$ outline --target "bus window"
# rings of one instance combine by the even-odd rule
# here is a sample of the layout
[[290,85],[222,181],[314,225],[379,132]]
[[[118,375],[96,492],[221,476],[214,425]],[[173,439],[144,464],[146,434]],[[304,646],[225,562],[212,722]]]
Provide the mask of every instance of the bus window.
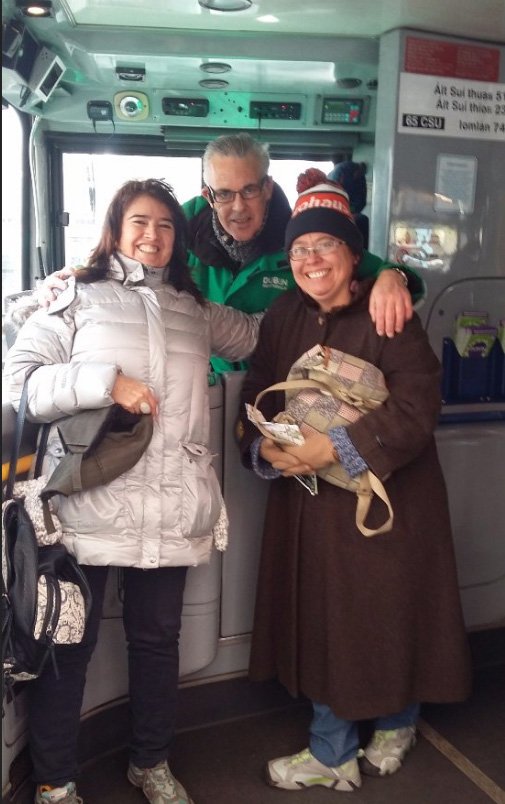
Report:
[[282,187],[292,208],[298,196],[296,189],[296,185],[298,176],[310,167],[316,167],[327,175],[333,169],[334,165],[332,161],[320,161],[316,162],[312,161],[296,160],[279,160],[271,159],[270,173],[275,181]]
[[22,184],[22,128],[18,113],[14,108],[2,109],[2,126],[3,130],[2,143],[2,267],[2,307],[3,311],[5,297],[22,290],[21,214]]

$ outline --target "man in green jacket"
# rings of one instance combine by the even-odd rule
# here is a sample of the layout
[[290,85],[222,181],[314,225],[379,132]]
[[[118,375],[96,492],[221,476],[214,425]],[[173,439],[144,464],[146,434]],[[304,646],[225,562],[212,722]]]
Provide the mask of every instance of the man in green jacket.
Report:
[[[283,191],[268,174],[269,158],[267,146],[256,141],[247,133],[220,136],[207,145],[203,158],[204,186],[200,195],[182,205],[189,224],[189,245],[188,260],[194,279],[207,299],[226,304],[249,313],[265,311],[275,298],[295,284],[284,250],[284,231],[291,214],[291,208]],[[404,323],[412,316],[412,302],[423,296],[423,282],[414,272],[384,263],[379,257],[365,251],[359,269],[359,278],[378,276],[370,301],[370,313],[379,333],[390,337],[403,329]],[[212,364],[215,371],[243,368],[242,364],[231,364],[213,357]]]

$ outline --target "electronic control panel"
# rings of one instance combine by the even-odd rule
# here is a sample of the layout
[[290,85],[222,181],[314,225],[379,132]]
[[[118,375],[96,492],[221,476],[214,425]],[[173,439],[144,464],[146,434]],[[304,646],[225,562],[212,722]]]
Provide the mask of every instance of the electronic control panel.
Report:
[[293,102],[257,101],[251,101],[249,108],[249,116],[251,119],[272,120],[301,120],[302,107],[301,103]]
[[321,120],[321,124],[330,124],[358,126],[364,123],[364,99],[356,99],[332,97],[324,97],[322,101]]
[[209,112],[209,101],[206,99],[182,98],[174,98],[164,97],[162,101],[163,114],[184,117],[193,117],[204,118],[208,116]]

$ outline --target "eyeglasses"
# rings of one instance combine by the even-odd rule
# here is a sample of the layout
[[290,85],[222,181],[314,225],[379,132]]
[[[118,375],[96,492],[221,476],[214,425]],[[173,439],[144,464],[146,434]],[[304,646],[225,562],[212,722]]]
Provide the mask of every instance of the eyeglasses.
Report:
[[295,261],[307,259],[310,253],[323,256],[332,252],[338,249],[345,244],[344,241],[336,239],[329,239],[320,242],[315,247],[296,246],[289,250],[288,254],[290,258]]
[[264,185],[268,177],[264,176],[259,183],[254,184],[250,184],[240,190],[236,191],[225,189],[219,189],[215,190],[208,185],[207,188],[211,199],[213,203],[226,204],[233,202],[238,193],[243,200],[251,200],[258,197],[261,193]]

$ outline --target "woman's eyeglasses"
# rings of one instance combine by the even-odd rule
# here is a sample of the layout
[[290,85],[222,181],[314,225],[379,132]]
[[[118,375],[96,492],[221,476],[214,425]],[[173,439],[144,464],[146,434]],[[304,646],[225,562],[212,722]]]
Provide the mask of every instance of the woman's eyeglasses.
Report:
[[310,253],[317,255],[323,256],[332,252],[345,245],[344,241],[336,239],[329,239],[320,242],[315,247],[296,246],[288,251],[289,258],[295,261],[307,259]]
[[208,185],[207,187],[212,203],[225,204],[233,202],[238,193],[243,200],[251,200],[258,197],[261,193],[266,180],[268,176],[264,176],[259,183],[247,185],[240,190],[236,191],[225,189],[219,189],[215,190]]

